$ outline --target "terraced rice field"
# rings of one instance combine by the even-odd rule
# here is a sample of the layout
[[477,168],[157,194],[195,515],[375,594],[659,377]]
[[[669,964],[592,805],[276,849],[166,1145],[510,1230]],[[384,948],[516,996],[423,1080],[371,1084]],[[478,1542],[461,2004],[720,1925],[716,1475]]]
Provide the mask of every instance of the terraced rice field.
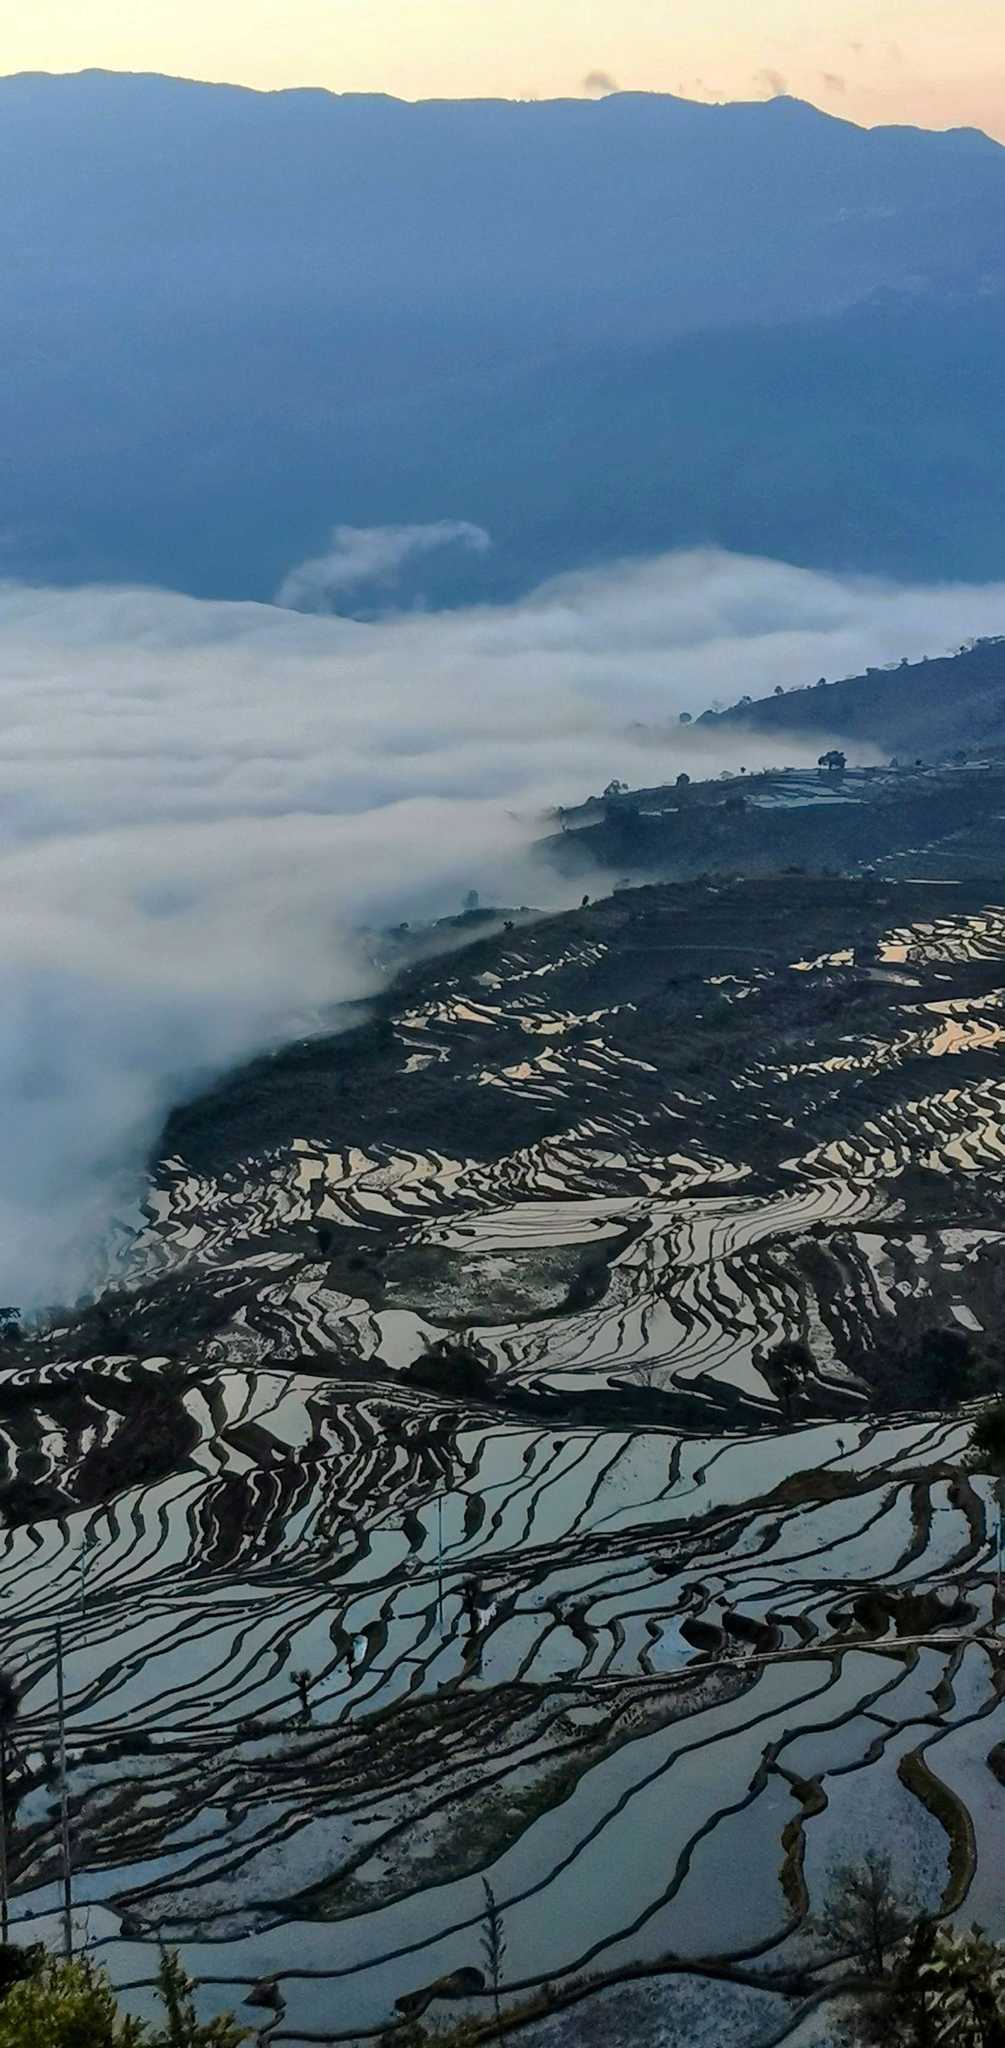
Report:
[[[880,1843],[921,1898],[1005,1928],[995,1833],[1005,1793],[988,1760],[1005,1739],[994,1482],[960,1471],[973,1412],[924,1410],[897,1371],[931,1328],[957,1329],[995,1358],[1005,1270],[1004,912],[983,890],[807,882],[641,891],[469,947],[444,966],[409,970],[361,1031],[266,1061],[173,1120],[141,1229],[114,1248],[114,1289],[9,1360],[0,1395],[8,1458],[0,1599],[3,1657],[22,1677],[22,1785],[11,1857],[17,1930],[58,1934],[56,1791],[46,1755],[55,1727],[54,1621],[63,1622],[76,1930],[142,2008],[162,1938],[178,1944],[205,1994],[288,2043],[367,2039],[430,1999],[430,2018],[492,2013],[480,1941],[486,1876],[504,1917],[506,2004],[583,1975],[683,1961],[660,1995],[690,2040],[768,2042],[797,2027],[809,1983],[797,1988],[832,1863]],[[781,1401],[770,1352],[789,1336],[808,1343],[813,1365]],[[694,1987],[713,1958],[731,1960],[743,1980]],[[543,2019],[521,2039],[574,2040]]]

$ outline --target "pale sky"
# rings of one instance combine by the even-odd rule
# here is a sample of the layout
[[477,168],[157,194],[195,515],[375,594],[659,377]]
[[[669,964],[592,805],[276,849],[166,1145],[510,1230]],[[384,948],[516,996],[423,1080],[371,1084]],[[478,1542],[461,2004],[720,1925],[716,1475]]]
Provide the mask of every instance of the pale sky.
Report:
[[926,126],[977,125],[1005,139],[1005,0],[32,0],[0,0],[0,71],[85,69],[153,70],[270,88],[317,84],[335,91],[386,91],[405,98],[480,96],[555,97],[619,87],[677,92],[695,99],[750,99],[785,90],[859,122],[910,121]]

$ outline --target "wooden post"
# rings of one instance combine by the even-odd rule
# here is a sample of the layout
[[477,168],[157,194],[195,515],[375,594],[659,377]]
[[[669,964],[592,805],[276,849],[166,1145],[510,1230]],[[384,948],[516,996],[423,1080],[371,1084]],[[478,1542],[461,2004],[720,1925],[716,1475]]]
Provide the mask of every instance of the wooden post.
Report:
[[443,1545],[442,1512],[443,1504],[442,1494],[437,1496],[437,1607],[438,1623],[441,1633],[443,1628],[444,1609],[443,1600],[443,1571],[442,1567]]
[[0,1933],[5,1946],[9,1936],[9,1913],[7,1835],[7,1804],[8,1754],[6,1729],[0,1726]]
[[71,1853],[65,1736],[65,1705],[62,1624],[56,1623],[56,1638],[57,1710],[61,1846],[63,1905],[63,1945],[65,1959],[71,1960],[73,1946]]
[[1003,1572],[1003,1547],[1005,1547],[1005,1472],[999,1472],[995,1479],[994,1494],[998,1510],[996,1540],[996,1588],[993,1609],[993,1622],[998,1623],[1001,1601]]

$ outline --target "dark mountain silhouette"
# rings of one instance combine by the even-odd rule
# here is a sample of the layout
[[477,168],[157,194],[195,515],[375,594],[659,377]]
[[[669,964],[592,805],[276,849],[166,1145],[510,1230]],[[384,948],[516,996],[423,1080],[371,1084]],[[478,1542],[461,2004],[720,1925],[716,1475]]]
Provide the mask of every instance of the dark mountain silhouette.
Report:
[[270,596],[291,564],[323,547],[330,525],[462,517],[491,527],[492,554],[423,565],[423,587],[434,600],[509,594],[570,563],[698,538],[834,566],[887,568],[901,575],[994,574],[1005,552],[1005,489],[994,381],[1001,356],[1005,150],[974,131],[861,130],[792,100],[720,108],[632,93],[594,103],[402,102],[312,91],[265,94],[156,77],[89,74],[0,80],[2,446],[6,489],[0,566],[8,575],[145,578],[211,594]]
[[892,670],[870,669],[866,674],[735,706],[722,713],[706,712],[698,724],[732,726],[782,737],[837,736],[907,758],[920,755],[929,759],[962,751],[972,756],[984,748],[1005,749],[1005,639],[988,638],[944,657],[899,665]]

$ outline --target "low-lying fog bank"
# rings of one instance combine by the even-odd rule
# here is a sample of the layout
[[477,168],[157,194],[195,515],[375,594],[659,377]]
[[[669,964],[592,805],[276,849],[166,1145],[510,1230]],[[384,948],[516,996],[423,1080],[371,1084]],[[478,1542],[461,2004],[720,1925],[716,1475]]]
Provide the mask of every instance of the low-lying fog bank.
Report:
[[[557,903],[561,884],[536,872],[530,850],[548,806],[577,800],[615,776],[634,785],[739,766],[778,760],[778,746],[681,729],[678,714],[941,647],[1003,623],[1003,589],[902,590],[713,553],[695,553],[567,576],[508,608],[386,616],[372,625],[263,606],[203,603],[159,591],[5,589],[0,600],[0,857],[5,992],[0,1030],[0,1301],[65,1300],[86,1284],[127,1168],[137,1174],[169,1102],[193,1083],[373,987],[374,972],[353,935],[363,925],[455,910],[470,887],[493,899]],[[806,743],[786,749],[791,761],[817,755]]]

